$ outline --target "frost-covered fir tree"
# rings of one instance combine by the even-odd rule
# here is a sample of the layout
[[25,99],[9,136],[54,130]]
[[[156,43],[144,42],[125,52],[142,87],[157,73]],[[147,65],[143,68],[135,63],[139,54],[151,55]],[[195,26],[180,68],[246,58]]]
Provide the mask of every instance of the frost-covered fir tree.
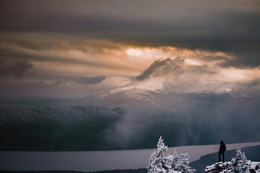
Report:
[[188,158],[189,160],[188,154],[184,154],[178,155],[175,149],[173,155],[170,155],[166,156],[166,153],[168,149],[165,145],[164,146],[163,140],[160,136],[157,147],[157,151],[153,152],[149,160],[149,164],[147,168],[148,169],[148,173],[192,173],[196,170],[194,169],[190,168]]
[[165,168],[166,166],[168,170],[177,170],[177,169],[179,166],[180,160],[180,156],[177,154],[176,149],[173,154],[174,155],[169,155],[165,157],[165,162],[164,160]]
[[191,173],[195,172],[195,169],[192,169],[189,165],[189,157],[187,153],[178,155],[175,149],[173,156],[172,154],[173,158],[172,159],[172,168],[171,168],[172,170],[184,173]]
[[166,168],[164,164],[167,150],[168,150],[168,148],[164,143],[162,137],[160,137],[157,146],[157,151],[153,152],[150,157],[149,160],[149,164],[147,168],[148,169],[148,173],[166,173],[167,168]]
[[195,172],[195,169],[192,169],[189,165],[189,157],[187,153],[183,154],[181,154],[179,158],[179,168],[178,170],[185,173],[191,173]]
[[247,164],[247,159],[244,152],[243,152],[238,148],[236,152],[236,155],[234,159],[233,157],[231,161],[232,167],[232,173],[249,173],[249,168]]

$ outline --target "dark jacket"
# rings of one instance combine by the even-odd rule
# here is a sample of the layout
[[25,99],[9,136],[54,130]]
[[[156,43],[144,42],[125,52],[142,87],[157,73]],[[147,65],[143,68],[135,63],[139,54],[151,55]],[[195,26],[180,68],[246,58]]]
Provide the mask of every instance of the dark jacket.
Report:
[[224,153],[226,151],[226,147],[224,143],[222,143],[220,144],[219,153]]

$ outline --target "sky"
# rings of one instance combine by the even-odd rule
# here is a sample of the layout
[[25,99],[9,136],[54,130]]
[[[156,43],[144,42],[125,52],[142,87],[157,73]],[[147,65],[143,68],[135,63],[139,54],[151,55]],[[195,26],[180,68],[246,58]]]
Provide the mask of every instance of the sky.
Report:
[[229,93],[241,96],[260,96],[260,2],[256,0],[184,0],[133,0],[129,1],[123,0],[36,0],[1,0],[0,5],[0,96],[4,98],[37,96],[54,97],[67,97],[79,98],[102,93],[131,88],[138,88],[150,90],[178,92],[182,93],[199,92]]

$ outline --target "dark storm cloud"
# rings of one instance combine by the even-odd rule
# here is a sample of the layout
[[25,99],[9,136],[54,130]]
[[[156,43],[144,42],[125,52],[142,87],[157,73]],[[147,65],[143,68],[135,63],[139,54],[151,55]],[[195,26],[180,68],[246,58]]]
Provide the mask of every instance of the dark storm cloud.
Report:
[[95,87],[107,77],[63,77],[56,75],[44,75],[35,74],[38,76],[31,76],[24,81],[23,78],[19,78],[8,75],[9,76],[1,76],[2,74],[0,76],[0,97],[3,98],[29,97],[34,96],[66,97],[73,97],[82,98],[83,96],[94,95],[98,93],[102,90]]
[[235,66],[236,67],[255,67],[260,65],[260,43],[255,43],[252,45],[249,44],[250,46],[243,44],[244,45],[239,45],[234,48],[231,48],[227,51],[231,54],[235,57],[236,57],[235,59],[225,60],[225,62],[221,64],[223,67]]
[[152,0],[138,1],[120,1],[116,0],[108,1],[62,1],[58,0],[54,1],[41,1],[26,0],[22,2],[14,0],[12,1],[2,1],[0,8],[0,27],[2,31],[36,32],[74,34],[72,35],[87,38],[101,38],[126,41],[139,42],[144,42],[151,45],[170,45],[184,47],[192,49],[200,49],[219,50],[232,53],[237,52],[237,61],[227,62],[228,65],[237,66],[256,66],[260,64],[259,52],[260,36],[260,6],[259,2],[254,0],[248,1],[241,0],[239,1],[206,1],[202,0],[194,2],[188,1],[156,1]]
[[25,60],[23,59],[19,59],[1,58],[0,56],[0,76],[11,76],[22,77],[26,71],[27,71],[33,67],[34,66]]
[[95,84],[99,83],[105,79],[107,77],[80,77],[78,78],[73,78],[73,80],[79,83],[88,84]]

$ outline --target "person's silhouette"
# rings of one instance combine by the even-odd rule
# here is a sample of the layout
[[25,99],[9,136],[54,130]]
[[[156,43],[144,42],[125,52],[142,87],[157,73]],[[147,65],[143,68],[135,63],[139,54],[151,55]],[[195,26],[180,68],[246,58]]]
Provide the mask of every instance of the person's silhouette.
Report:
[[221,155],[222,155],[222,159],[224,163],[224,152],[226,151],[226,147],[223,141],[220,141],[220,147],[218,152],[219,154],[218,161],[219,163],[221,159]]

